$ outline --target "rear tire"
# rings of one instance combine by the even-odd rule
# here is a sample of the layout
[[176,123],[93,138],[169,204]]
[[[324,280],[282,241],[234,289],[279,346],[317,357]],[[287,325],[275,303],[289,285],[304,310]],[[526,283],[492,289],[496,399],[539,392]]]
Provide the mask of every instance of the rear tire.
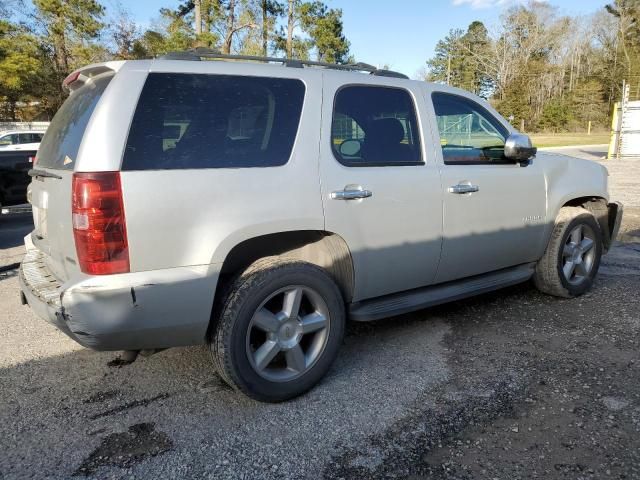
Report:
[[338,287],[324,270],[310,263],[286,261],[278,257],[269,257],[257,261],[235,280],[227,294],[209,345],[214,365],[223,379],[232,387],[257,400],[269,402],[279,402],[293,398],[309,390],[326,374],[336,357],[343,338],[345,325],[344,303]]
[[534,276],[534,283],[540,291],[555,296],[569,298],[582,295],[590,289],[599,268],[603,247],[602,233],[599,224],[591,213],[582,207],[563,207],[559,213],[547,248],[543,256],[537,263]]

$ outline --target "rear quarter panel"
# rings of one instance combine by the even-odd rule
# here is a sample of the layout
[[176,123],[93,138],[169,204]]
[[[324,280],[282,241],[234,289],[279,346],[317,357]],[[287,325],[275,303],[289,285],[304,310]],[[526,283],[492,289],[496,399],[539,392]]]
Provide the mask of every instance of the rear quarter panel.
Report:
[[270,233],[295,230],[322,230],[324,226],[318,170],[319,150],[319,121],[321,114],[321,77],[318,73],[295,69],[295,76],[281,67],[223,62],[200,62],[165,61],[150,65],[150,71],[159,72],[163,71],[206,74],[245,75],[297,78],[305,83],[306,89],[299,129],[289,162],[282,166],[262,168],[226,168],[142,171],[125,171],[121,173],[129,242],[131,270],[138,271],[222,263],[231,249],[243,240]]

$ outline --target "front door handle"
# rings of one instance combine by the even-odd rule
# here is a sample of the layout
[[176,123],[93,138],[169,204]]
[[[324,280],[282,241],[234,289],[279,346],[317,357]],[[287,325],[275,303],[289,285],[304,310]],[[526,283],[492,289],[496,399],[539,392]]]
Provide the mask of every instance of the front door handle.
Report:
[[459,183],[459,184],[449,187],[448,190],[449,193],[459,194],[463,194],[477,192],[479,191],[479,186],[468,183]]
[[362,199],[367,198],[372,196],[372,192],[361,188],[357,188],[352,186],[347,186],[344,190],[331,192],[331,198],[337,200],[349,200]]

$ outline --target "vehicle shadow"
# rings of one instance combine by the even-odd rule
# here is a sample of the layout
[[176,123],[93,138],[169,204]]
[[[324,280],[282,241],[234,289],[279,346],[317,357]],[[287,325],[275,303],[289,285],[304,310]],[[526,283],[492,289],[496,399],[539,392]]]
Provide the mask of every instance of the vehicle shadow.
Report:
[[[305,456],[308,448],[314,449],[313,455],[339,450],[341,444],[365,437],[396,421],[419,397],[422,403],[450,379],[447,337],[454,331],[478,328],[477,322],[507,323],[516,321],[521,313],[512,305],[562,301],[537,293],[529,283],[413,313],[367,323],[349,323],[342,351],[333,368],[319,385],[303,396],[282,404],[258,403],[231,389],[214,373],[206,346],[170,349],[119,368],[108,365],[118,355],[114,352],[95,352],[82,348],[30,313],[27,327],[42,332],[42,337],[21,346],[37,358],[0,369],[0,447],[7,453],[0,458],[0,470],[9,478],[27,476],[35,471],[50,472],[52,478],[68,478],[108,439],[137,425],[150,425],[168,438],[177,461],[187,455],[206,456],[206,463],[221,462],[230,454],[235,461],[253,468],[256,445],[294,445]],[[37,352],[51,344],[64,353],[49,355]],[[215,445],[214,450],[198,451],[199,445]]]
[[24,243],[24,237],[33,230],[33,220],[31,214],[14,214],[10,215],[0,215],[0,251],[2,250],[19,246]]

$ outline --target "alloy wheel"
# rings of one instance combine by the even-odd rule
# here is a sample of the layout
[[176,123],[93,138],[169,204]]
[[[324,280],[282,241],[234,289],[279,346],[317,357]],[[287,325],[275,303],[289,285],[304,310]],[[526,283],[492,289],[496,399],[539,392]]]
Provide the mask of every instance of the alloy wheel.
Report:
[[302,375],[312,367],[321,355],[327,343],[330,326],[330,315],[326,303],[316,291],[306,286],[293,285],[281,289],[268,296],[254,313],[250,322],[246,337],[246,351],[252,368],[262,377],[271,381],[289,381]]
[[596,252],[595,246],[596,238],[594,231],[589,225],[583,224],[579,224],[572,229],[565,243],[562,254],[562,269],[563,275],[567,282],[573,285],[578,285],[588,278],[593,268],[595,262]]

